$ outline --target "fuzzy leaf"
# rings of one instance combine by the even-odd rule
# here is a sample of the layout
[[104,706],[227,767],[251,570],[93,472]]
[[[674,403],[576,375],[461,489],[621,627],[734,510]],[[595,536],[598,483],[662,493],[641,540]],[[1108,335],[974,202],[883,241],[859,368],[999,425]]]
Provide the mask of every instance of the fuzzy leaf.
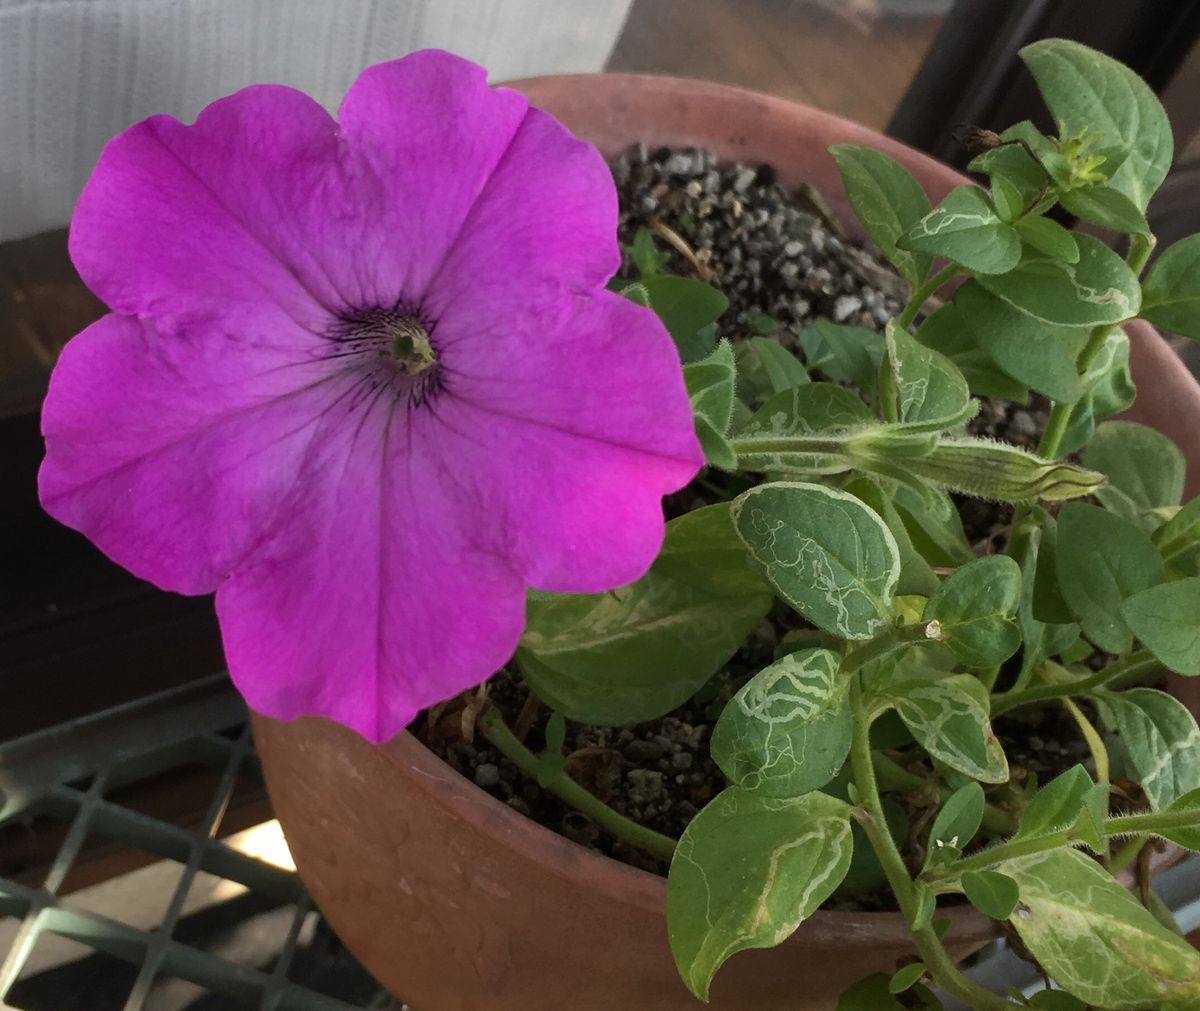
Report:
[[981,825],[986,802],[984,792],[978,782],[972,781],[959,788],[947,798],[938,813],[930,831],[924,867],[937,866],[949,863],[958,858],[975,836]]
[[1136,276],[1123,259],[1097,239],[1084,233],[1075,236],[1081,252],[1078,264],[1065,264],[1041,255],[1028,255],[1014,269],[1004,274],[978,276],[979,283],[990,292],[1027,314],[1049,324],[1072,327],[1086,327],[1119,323],[1138,315],[1141,302],[1141,287]]
[[1064,210],[1084,221],[1121,233],[1150,234],[1150,229],[1144,213],[1128,196],[1106,184],[1076,188],[1060,193],[1059,198]]
[[1147,276],[1144,286],[1143,318],[1169,332],[1200,340],[1200,235],[1192,235],[1175,243],[1160,255]]
[[[1166,176],[1172,162],[1173,140],[1165,109],[1153,91],[1137,74],[1116,60],[1079,43],[1062,39],[1044,39],[1023,48],[1019,53],[1033,75],[1047,105],[1066,136],[1100,134],[1099,144],[1109,152],[1108,165],[1100,165],[1108,177],[1107,185],[1128,197],[1143,212],[1150,198]],[[1113,173],[1110,165],[1119,165]]]
[[1193,716],[1181,702],[1166,693],[1152,689],[1135,689],[1117,693],[1106,693],[1103,698],[1112,711],[1131,765],[1154,810],[1162,810],[1179,798],[1200,787],[1200,731]]
[[1110,421],[1098,427],[1095,434],[1083,453],[1083,462],[1087,467],[1105,474],[1109,480],[1108,487],[1097,490],[1097,496],[1107,507],[1112,508],[1107,498],[1111,489],[1119,492],[1129,499],[1137,510],[1145,512],[1164,506],[1178,505],[1182,497],[1186,464],[1182,452],[1170,439],[1148,426],[1126,421]]
[[983,348],[1006,374],[1058,402],[1073,403],[1084,393],[1075,361],[1087,338],[1085,329],[1052,329],[989,292],[976,281],[968,281],[955,293],[954,302],[978,345]]
[[522,670],[539,697],[568,718],[599,725],[622,725],[655,718],[677,707],[699,689],[730,658],[771,607],[772,593],[750,568],[746,550],[734,532],[728,505],[721,504],[694,511],[669,522],[663,549],[648,573],[635,583],[601,594],[568,594],[530,598],[526,627],[517,656]]
[[851,744],[851,716],[846,701],[847,679],[837,677],[841,657],[827,649],[812,649],[786,655],[754,676],[726,705],[712,732],[711,757],[734,784],[761,794],[784,797],[796,796],[826,785],[844,764]]
[[675,341],[685,363],[696,362],[704,358],[712,346],[712,340],[702,332],[723,314],[729,304],[727,297],[720,291],[698,280],[672,275],[659,274],[642,280],[638,286],[644,291],[646,298],[634,299],[647,305],[657,314]]
[[935,758],[963,774],[986,783],[1002,783],[1008,780],[1008,765],[1002,747],[992,731],[988,716],[988,693],[977,679],[970,675],[954,675],[937,681],[919,680],[892,683],[885,694],[917,741]]
[[899,241],[902,248],[922,253],[946,257],[973,272],[991,274],[1001,274],[1012,269],[1020,259],[1021,243],[1017,231],[1001,218],[983,190],[973,184],[955,187],[933,210],[906,231]]
[[1073,234],[1061,225],[1048,218],[1030,215],[1017,221],[1015,225],[1021,237],[1030,247],[1050,258],[1072,264],[1077,263],[1079,258],[1079,247]]
[[980,345],[956,304],[949,302],[940,307],[923,322],[917,333],[917,341],[947,357],[961,372],[973,394],[1024,403],[1029,397],[1029,388],[1002,370],[988,351]]
[[897,247],[897,240],[930,211],[930,204],[925,192],[909,172],[892,158],[871,148],[841,143],[829,149],[837,164],[851,205],[868,234],[888,259],[915,288],[929,272],[933,256]]
[[767,382],[769,394],[777,394],[809,382],[809,377],[804,366],[796,356],[771,338],[756,336],[750,338],[746,343],[748,353],[754,357]]
[[993,919],[1005,920],[1013,913],[1019,900],[1019,889],[1016,881],[1001,872],[985,871],[965,872],[960,879],[963,890],[971,904],[977,909]]
[[939,353],[918,343],[908,332],[893,321],[888,322],[885,333],[885,345],[895,397],[898,418],[908,430],[941,431],[968,420],[979,407],[971,398],[967,382],[951,361]]
[[1056,777],[1038,790],[1023,812],[1017,838],[1039,838],[1073,827],[1080,818],[1086,800],[1096,784],[1083,766],[1078,764]]
[[1048,973],[1068,991],[1091,1004],[1117,1011],[1192,1011],[1200,1000],[1200,956],[1183,938],[1166,929],[1095,861],[1073,849],[1057,849],[1000,862],[996,869],[1017,881],[1021,899],[1009,922]]
[[944,580],[925,608],[924,620],[938,622],[942,640],[967,667],[981,668],[999,665],[1016,651],[1021,641],[1020,631],[1014,619],[1021,594],[1022,576],[1018,564],[1006,555],[992,555],[977,559],[958,569]]
[[736,368],[731,342],[722,340],[710,355],[701,361],[684,367],[684,377],[695,419],[696,432],[709,464],[731,471],[736,465],[736,458],[725,437],[729,430],[733,415]]
[[[1194,851],[1200,851],[1200,827],[1168,830],[1161,833],[1163,837],[1187,849]],[[1189,792],[1178,798],[1169,805],[1166,810],[1170,812],[1192,811],[1200,815],[1200,788]]]
[[846,324],[839,324],[826,320],[817,320],[798,335],[798,343],[803,351],[808,369],[820,372],[831,381],[853,384],[869,398],[874,395],[884,348],[883,334],[869,328]]
[[732,513],[736,530],[780,596],[818,627],[843,638],[860,639],[873,637],[888,624],[900,563],[896,542],[881,519],[854,496],[816,484],[778,482],[755,487],[734,501]]
[[1114,654],[1127,653],[1132,646],[1132,634],[1121,613],[1123,600],[1164,581],[1166,575],[1162,560],[1147,534],[1131,523],[1098,507],[1077,503],[1067,503],[1059,513],[1056,557],[1059,589],[1088,639],[1101,649]]
[[682,978],[693,994],[706,1000],[713,975],[731,955],[743,949],[774,947],[787,938],[840,884],[850,864],[852,841],[849,805],[832,797],[816,792],[796,798],[774,798],[751,793],[734,786],[723,791],[691,821],[679,842],[670,869],[667,887],[667,923],[671,948]]

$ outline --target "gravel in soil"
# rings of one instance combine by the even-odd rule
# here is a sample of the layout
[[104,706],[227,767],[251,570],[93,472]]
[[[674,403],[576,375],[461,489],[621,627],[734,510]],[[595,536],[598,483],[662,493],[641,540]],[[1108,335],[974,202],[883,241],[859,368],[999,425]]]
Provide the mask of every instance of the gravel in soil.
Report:
[[[612,163],[621,205],[619,238],[628,247],[639,227],[651,228],[661,249],[670,252],[664,270],[705,279],[724,290],[731,305],[718,324],[718,332],[735,340],[746,333],[755,316],[768,315],[782,325],[777,338],[793,348],[796,334],[818,317],[880,329],[901,308],[905,285],[871,248],[848,243],[816,193],[785,191],[768,166],[721,165],[710,151],[638,148],[619,156]],[[677,837],[700,808],[728,784],[707,751],[712,725],[722,705],[745,678],[771,661],[777,640],[797,616],[776,611],[703,695],[660,719],[625,728],[599,728],[569,723],[565,748],[567,773],[619,812],[665,834]],[[608,836],[591,821],[544,791],[477,735],[471,735],[462,700],[438,708],[415,727],[417,735],[456,770],[506,804],[568,838],[644,869],[665,873],[667,865]],[[1031,727],[1024,718],[1000,720],[997,727],[1015,768],[1038,774],[1039,782],[1087,757],[1075,728],[1054,716],[1045,728]],[[1029,406],[985,400],[969,431],[1033,448],[1048,417],[1046,403],[1035,401]],[[1002,549],[1012,514],[1011,506],[962,497],[957,499],[970,543]],[[528,693],[518,674],[506,669],[489,682],[489,696],[511,727],[518,722]],[[525,743],[536,752],[543,747],[544,711],[530,725]],[[880,908],[880,900],[868,898],[854,908]]]

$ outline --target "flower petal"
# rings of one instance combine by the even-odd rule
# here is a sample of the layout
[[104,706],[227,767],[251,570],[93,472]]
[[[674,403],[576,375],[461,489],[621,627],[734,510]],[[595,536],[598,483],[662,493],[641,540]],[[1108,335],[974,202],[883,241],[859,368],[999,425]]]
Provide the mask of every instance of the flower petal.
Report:
[[497,538],[496,549],[510,555],[529,584],[544,590],[585,592],[605,589],[637,579],[653,561],[663,537],[662,496],[683,487],[704,464],[675,346],[654,313],[603,290],[595,296],[572,296],[535,314],[508,309],[500,314],[505,327],[481,317],[475,334],[453,341],[453,353],[446,352],[447,394],[429,406],[447,427],[447,454],[464,480],[475,484]]
[[470,539],[484,505],[457,483],[451,470],[458,463],[440,457],[440,440],[428,413],[389,409],[369,411],[358,428],[331,433],[310,469],[312,477],[304,507],[253,563],[240,569],[217,592],[217,606],[230,673],[252,708],[279,719],[317,713],[351,726],[373,742],[385,740],[408,724],[420,709],[490,678],[513,654],[524,623],[524,585],[506,561]]
[[424,305],[439,323],[462,311],[497,311],[510,305],[565,293],[600,289],[620,266],[617,238],[617,197],[610,170],[596,147],[575,138],[561,123],[540,110],[531,108],[481,194],[430,288]]
[[492,175],[525,122],[528,104],[524,96],[509,89],[489,89],[483,67],[441,51],[427,50],[365,69],[349,90],[338,112],[345,143],[363,170],[359,174],[377,179],[381,198],[372,208],[370,243],[360,260],[365,269],[356,305],[392,305],[398,292],[414,302],[423,299],[430,280],[447,254]]
[[43,408],[42,427],[48,452],[38,477],[42,505],[61,522],[85,534],[113,560],[160,587],[186,593],[208,593],[245,558],[272,523],[288,509],[305,453],[323,413],[344,394],[349,379],[337,377],[319,363],[296,362],[296,351],[203,335],[203,339],[158,330],[153,324],[110,313],[69,342],[57,363]]
[[268,332],[272,325],[293,321],[321,331],[338,310],[417,302],[526,113],[527,101],[514,91],[488,89],[484,69],[446,53],[427,51],[364,70],[341,105],[342,128],[309,97],[286,87],[255,85],[209,105],[189,127],[168,116],[157,116],[131,127],[108,144],[78,203],[71,229],[71,254],[85,282],[116,311],[165,319],[225,321],[231,329]]

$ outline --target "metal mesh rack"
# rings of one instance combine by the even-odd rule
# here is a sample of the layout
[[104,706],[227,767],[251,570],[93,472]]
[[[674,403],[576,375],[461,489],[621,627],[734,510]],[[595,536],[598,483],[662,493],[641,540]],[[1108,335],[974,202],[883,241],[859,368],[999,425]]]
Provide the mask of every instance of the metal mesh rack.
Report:
[[[10,947],[0,967],[0,1007],[66,1008],[61,991],[55,999],[30,997],[30,968],[40,944],[74,944],[87,957],[116,960],[122,971],[108,974],[106,1004],[98,990],[82,994],[78,1007],[154,1011],[162,1007],[255,1008],[264,1011],[338,1011],[399,1008],[343,950],[319,918],[294,871],[240,851],[221,838],[239,785],[261,786],[261,774],[251,743],[244,707],[223,676],[215,677],[0,745],[0,929],[7,924]],[[86,843],[98,840],[111,851],[133,850],[152,860],[165,860],[169,878],[176,864],[179,872],[158,923],[152,927],[130,923],[122,908],[97,910],[72,901],[70,878],[77,877]],[[204,947],[204,932],[194,928],[187,898],[199,881],[211,876],[231,884],[227,890],[252,899],[253,910],[272,909],[276,953],[255,965],[240,964]],[[130,792],[150,780],[173,784],[172,775],[197,768],[210,792],[204,812],[184,826],[129,804]],[[47,867],[12,870],[14,841],[31,834],[58,845]],[[178,981],[201,998],[183,1003],[166,1001],[165,992]],[[95,984],[76,973],[73,989]],[[226,935],[237,927],[226,917],[222,927]],[[270,815],[260,803],[259,820]]]

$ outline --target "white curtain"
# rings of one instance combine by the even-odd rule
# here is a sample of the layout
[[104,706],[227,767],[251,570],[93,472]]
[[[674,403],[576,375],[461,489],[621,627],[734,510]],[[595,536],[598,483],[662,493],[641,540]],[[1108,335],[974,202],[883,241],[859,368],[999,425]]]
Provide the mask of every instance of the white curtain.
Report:
[[539,74],[601,69],[620,31],[631,0],[0,0],[0,240],[16,238],[66,224],[74,201],[104,142],[128,125],[157,111],[188,120],[214,98],[255,82],[285,83],[307,91],[332,109],[362,67],[424,47],[443,47],[485,65],[494,81]]

